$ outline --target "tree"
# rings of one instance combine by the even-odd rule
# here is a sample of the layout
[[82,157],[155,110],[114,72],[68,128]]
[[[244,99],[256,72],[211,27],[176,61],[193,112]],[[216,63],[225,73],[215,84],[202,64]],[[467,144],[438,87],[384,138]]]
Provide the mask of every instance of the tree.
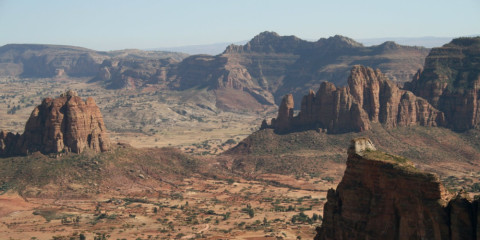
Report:
[[252,218],[255,216],[254,210],[251,208],[249,208],[248,213],[249,217]]

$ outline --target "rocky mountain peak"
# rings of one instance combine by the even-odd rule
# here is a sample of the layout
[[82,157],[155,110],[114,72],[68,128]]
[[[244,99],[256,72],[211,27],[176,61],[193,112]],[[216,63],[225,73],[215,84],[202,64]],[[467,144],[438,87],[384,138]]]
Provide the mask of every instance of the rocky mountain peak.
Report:
[[280,35],[278,33],[271,31],[264,31],[255,36],[251,41],[254,42],[268,41],[269,40],[280,38]]
[[480,37],[463,37],[461,38],[457,38],[452,40],[450,44],[447,44],[447,46],[456,45],[456,46],[467,47],[480,47]]
[[269,53],[292,53],[296,51],[300,47],[308,43],[308,42],[298,38],[295,36],[281,36],[274,32],[270,32],[266,31],[257,35],[246,44],[242,46],[232,45],[228,46],[224,53],[235,53],[246,52]]
[[387,41],[383,43],[378,46],[380,49],[387,50],[391,50],[400,48],[401,46],[393,41]]
[[339,46],[359,47],[363,47],[363,44],[360,43],[350,38],[340,35],[336,35],[332,37],[329,37],[329,38],[325,40],[330,44],[334,46],[341,47]]

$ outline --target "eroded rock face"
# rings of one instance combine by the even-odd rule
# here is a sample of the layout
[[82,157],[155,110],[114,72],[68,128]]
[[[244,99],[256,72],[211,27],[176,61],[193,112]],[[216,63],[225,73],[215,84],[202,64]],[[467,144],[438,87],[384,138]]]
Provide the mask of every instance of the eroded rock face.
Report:
[[[366,47],[352,39],[338,35],[327,39],[323,38],[313,42],[306,41],[293,36],[281,36],[273,32],[262,32],[256,36],[244,45],[229,45],[223,53],[215,56],[200,54],[187,57],[181,61],[165,64],[157,59],[142,60],[137,57],[132,59],[125,59],[123,55],[119,55],[114,59],[121,62],[116,66],[109,66],[109,62],[115,60],[108,58],[100,67],[95,80],[106,82],[109,88],[125,88],[164,87],[169,90],[206,89],[216,97],[216,107],[225,110],[248,110],[253,111],[262,110],[276,104],[280,104],[283,96],[291,92],[296,102],[309,87],[317,88],[322,81],[329,81],[341,86],[345,85],[351,67],[356,63],[379,68],[393,80],[401,83],[409,81],[418,68],[422,67],[425,57],[428,53],[429,49],[418,47],[401,46],[391,42],[376,46]],[[225,94],[234,97],[225,99]]]
[[20,144],[21,135],[17,133],[17,134],[11,133],[13,132],[0,131],[0,156],[12,156],[17,154],[18,149],[20,149],[19,143]]
[[427,56],[423,70],[419,70],[411,82],[405,84],[405,88],[410,90],[418,96],[425,98],[435,107],[444,112],[450,128],[461,131],[477,127],[480,123],[480,105],[478,99],[480,95],[480,37],[473,38],[461,38],[452,40],[452,42],[441,47],[432,49],[429,55]]
[[347,161],[347,167],[344,175],[336,190],[330,189],[327,196],[327,202],[325,206],[322,226],[317,231],[316,240],[333,239],[337,240],[350,239],[475,239],[475,233],[477,226],[476,218],[478,201],[472,201],[460,194],[449,201],[450,197],[446,192],[436,175],[419,171],[405,158],[377,151],[370,148],[357,149],[357,145],[365,145],[365,139],[353,139],[350,148]]
[[443,113],[434,108],[424,99],[417,97],[411,92],[399,89],[396,85],[389,81],[387,77],[378,70],[357,65],[352,68],[350,77],[348,79],[348,86],[341,88],[336,88],[334,84],[324,81],[316,94],[312,91],[303,98],[300,113],[289,121],[290,125],[286,126],[284,121],[280,126],[278,119],[269,126],[280,132],[285,131],[309,128],[319,128],[326,129],[331,133],[337,133],[355,131],[364,131],[370,129],[370,122],[379,122],[388,127],[419,125],[426,126],[442,126],[446,124]]
[[64,151],[79,153],[86,149],[90,149],[97,152],[109,151],[110,147],[110,141],[103,120],[100,110],[91,96],[85,101],[78,97],[76,92],[69,91],[54,99],[48,98],[43,100],[41,105],[37,106],[32,112],[26,124],[24,133],[21,135],[1,132],[0,137],[0,155],[7,156],[25,154],[37,151],[44,153],[56,153]]
[[276,127],[281,130],[285,130],[289,128],[292,123],[294,110],[294,105],[293,96],[290,94],[284,97],[279,107],[279,111],[276,119],[272,119],[272,122],[274,122]]
[[112,59],[104,60],[96,76],[93,80],[105,82],[107,84],[107,88],[114,89],[118,89],[122,88],[129,89],[133,89],[145,87],[152,84],[156,84],[160,87],[165,87],[168,78],[167,73],[171,70],[173,65],[179,63],[170,57],[165,59],[124,59],[118,60]]

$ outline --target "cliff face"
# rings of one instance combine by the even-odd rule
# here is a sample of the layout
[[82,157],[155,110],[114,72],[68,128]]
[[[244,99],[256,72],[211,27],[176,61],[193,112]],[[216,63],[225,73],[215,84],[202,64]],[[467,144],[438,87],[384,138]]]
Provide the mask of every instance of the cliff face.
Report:
[[322,38],[315,42],[309,42],[293,36],[280,36],[273,32],[262,32],[246,44],[242,46],[230,45],[221,56],[226,57],[244,67],[252,77],[253,82],[257,82],[260,87],[272,93],[277,104],[281,103],[282,96],[292,93],[294,100],[299,100],[306,89],[313,87],[318,87],[320,82],[325,81],[331,82],[339,86],[345,85],[351,67],[357,64],[367,65],[376,68],[380,68],[389,77],[396,82],[402,83],[410,80],[418,68],[422,66],[425,57],[428,53],[428,49],[422,48],[403,46],[390,42],[376,46],[367,47],[349,38],[339,35],[328,38]]
[[337,240],[348,239],[475,239],[477,228],[478,201],[473,202],[460,194],[450,200],[441,183],[436,175],[419,171],[405,158],[377,151],[368,139],[354,139],[348,152],[347,167],[344,175],[336,190],[329,190],[325,206],[322,226],[317,231],[316,240],[333,239]]
[[18,155],[20,151],[21,147],[21,140],[22,138],[20,134],[16,134],[9,132],[4,131],[0,131],[0,156],[11,156]]
[[[215,56],[205,55],[195,55],[188,57],[177,63],[157,64],[156,68],[162,70],[156,73],[151,66],[155,65],[153,60],[135,59],[135,64],[120,61],[117,67],[107,67],[109,59],[100,67],[96,79],[106,81],[109,88],[140,88],[152,84],[156,87],[165,86],[171,90],[184,90],[192,88],[209,90],[215,97],[217,107],[230,109],[255,110],[281,103],[282,96],[288,93],[292,93],[294,99],[298,100],[306,89],[313,87],[317,88],[322,81],[332,82],[340,86],[345,85],[350,68],[356,64],[363,64],[382,69],[385,73],[395,81],[402,82],[409,81],[417,69],[421,67],[429,49],[396,45],[392,43],[370,47],[366,47],[346,37],[336,36],[312,42],[303,40],[293,36],[281,36],[273,32],[262,32],[242,46],[231,45],[221,54]],[[235,100],[236,104],[223,96],[230,95]]]
[[104,52],[73,46],[38,44],[8,44],[0,47],[0,75],[5,76],[16,76],[37,78],[38,77],[58,77],[63,75],[67,75],[75,77],[92,77],[99,74],[98,71],[105,66],[100,64],[105,60],[136,60],[137,63],[145,61],[145,69],[149,67],[148,60],[155,60],[167,58],[171,58],[180,61],[187,56],[186,54],[170,52],[133,50],[135,49]]
[[83,77],[81,76],[94,76],[97,71],[99,66],[103,59],[107,58],[106,55],[92,50],[78,47],[54,45],[26,44],[10,44],[0,47],[0,75],[31,77],[54,77],[59,75],[59,71],[71,76]]
[[321,128],[333,133],[356,131],[364,131],[370,129],[370,122],[379,122],[388,127],[419,125],[426,126],[442,126],[446,125],[443,113],[431,106],[425,99],[419,98],[410,92],[400,89],[378,70],[357,65],[352,68],[347,87],[337,88],[333,83],[323,82],[316,94],[312,91],[302,98],[301,109],[298,115],[289,119],[284,119],[288,114],[284,112],[289,108],[282,101],[277,119],[272,119],[271,126],[265,125],[264,128],[270,127],[280,132],[301,129]]
[[480,95],[480,37],[474,38],[462,38],[456,39],[440,48],[434,48],[426,58],[423,70],[419,70],[411,82],[405,84],[405,88],[411,91],[417,95],[426,99],[434,106],[444,112],[450,128],[461,131],[477,127],[480,122],[480,117],[479,113],[480,107],[478,99]]
[[79,153],[88,148],[98,152],[108,151],[110,147],[110,141],[106,130],[101,113],[93,98],[88,98],[85,102],[73,91],[69,91],[56,99],[47,98],[43,100],[42,104],[38,106],[33,110],[31,115],[26,124],[24,133],[22,135],[2,132],[0,135],[0,156],[8,156],[26,154],[32,152],[39,151],[43,153],[56,153],[64,151],[68,151]]
[[155,84],[161,87],[165,87],[168,82],[168,76],[173,66],[179,62],[171,58],[166,59],[128,59],[114,60],[110,59],[103,61],[103,62],[96,76],[93,80],[96,81],[101,81],[105,83],[107,88],[112,89],[133,89],[145,87],[148,84]]

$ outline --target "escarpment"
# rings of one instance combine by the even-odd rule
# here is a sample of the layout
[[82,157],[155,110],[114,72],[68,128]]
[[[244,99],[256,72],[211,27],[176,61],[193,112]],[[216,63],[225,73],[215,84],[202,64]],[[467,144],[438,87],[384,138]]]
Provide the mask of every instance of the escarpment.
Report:
[[33,152],[39,151],[43,153],[56,153],[65,151],[79,153],[86,149],[90,149],[96,152],[108,151],[110,148],[110,142],[106,128],[100,111],[93,98],[89,97],[85,102],[73,91],[69,91],[54,99],[50,98],[44,99],[41,104],[32,111],[31,115],[26,124],[24,133],[22,135],[4,132],[0,132],[0,156],[24,155]]
[[461,131],[473,128],[477,128],[480,123],[480,106],[479,102],[480,92],[480,37],[473,38],[459,38],[441,47],[432,49],[426,59],[423,70],[419,70],[411,82],[405,84],[405,88],[426,99],[434,106],[445,113],[445,116],[448,122],[448,127],[454,130]]
[[336,190],[330,189],[327,196],[327,202],[324,207],[323,224],[317,230],[316,240],[369,239],[476,239],[478,226],[478,200],[472,201],[465,195],[460,193],[452,198],[446,191],[435,174],[426,173],[416,169],[410,161],[404,158],[375,150],[369,139],[362,138],[353,140],[348,152],[347,167],[343,177]]
[[357,65],[351,69],[347,87],[337,88],[333,83],[323,82],[316,94],[312,91],[307,95],[303,97],[299,114],[295,117],[291,115],[293,111],[293,99],[291,95],[286,95],[280,106],[277,119],[272,119],[271,124],[263,124],[263,128],[273,128],[279,132],[293,131],[300,129],[325,129],[330,133],[338,133],[354,131],[365,131],[371,128],[370,122],[380,122],[386,127],[421,125],[426,126],[442,126],[446,125],[444,114],[428,103],[425,99],[417,97],[411,92],[400,89],[378,70]]

